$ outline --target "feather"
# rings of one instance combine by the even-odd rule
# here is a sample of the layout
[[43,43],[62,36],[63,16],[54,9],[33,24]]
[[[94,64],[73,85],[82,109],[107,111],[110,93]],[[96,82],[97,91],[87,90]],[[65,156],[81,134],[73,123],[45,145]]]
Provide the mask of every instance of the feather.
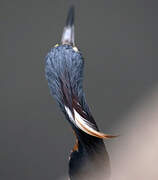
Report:
[[84,132],[92,136],[97,137],[103,139],[105,139],[117,137],[118,136],[115,136],[107,134],[102,133],[96,130],[97,129],[93,127],[96,127],[90,122],[84,118],[73,108],[73,112],[71,112],[69,108],[66,106],[65,105],[65,109],[70,119],[75,126]]

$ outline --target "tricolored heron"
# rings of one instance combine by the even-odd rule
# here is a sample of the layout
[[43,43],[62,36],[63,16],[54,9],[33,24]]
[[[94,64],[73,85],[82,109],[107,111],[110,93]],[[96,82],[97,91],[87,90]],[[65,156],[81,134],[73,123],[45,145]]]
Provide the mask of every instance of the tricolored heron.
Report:
[[74,32],[74,7],[72,6],[69,10],[60,45],[58,44],[53,47],[46,57],[45,74],[48,81],[48,85],[50,89],[51,95],[54,97],[72,128],[76,137],[76,143],[71,153],[69,163],[69,175],[71,180],[78,180],[87,179],[86,174],[91,180],[96,171],[103,171],[106,175],[107,180],[110,173],[110,168],[109,157],[103,141],[103,139],[111,138],[116,136],[109,135],[99,132],[99,130],[87,104],[83,90],[83,77],[84,59],[81,53],[75,45]]

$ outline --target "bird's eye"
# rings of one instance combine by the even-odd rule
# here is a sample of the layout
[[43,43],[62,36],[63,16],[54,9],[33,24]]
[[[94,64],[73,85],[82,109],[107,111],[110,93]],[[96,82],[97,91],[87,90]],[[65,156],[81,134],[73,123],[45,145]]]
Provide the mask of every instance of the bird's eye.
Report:
[[58,47],[60,45],[58,44],[57,44],[53,47]]
[[77,47],[75,45],[73,48],[74,51],[78,52],[79,51]]

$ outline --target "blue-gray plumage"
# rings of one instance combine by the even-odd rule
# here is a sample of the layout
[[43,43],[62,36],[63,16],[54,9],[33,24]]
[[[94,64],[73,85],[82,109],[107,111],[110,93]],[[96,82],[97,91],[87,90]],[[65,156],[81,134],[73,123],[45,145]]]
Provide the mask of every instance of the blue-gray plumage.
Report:
[[[48,81],[48,83],[51,93],[55,98],[61,107],[64,109],[63,104],[64,106],[64,101],[61,97],[63,96],[63,94],[61,86],[61,81],[65,81],[62,83],[65,83],[68,88],[67,89],[67,93],[69,97],[71,97],[73,92],[77,96],[77,97],[81,97],[83,94],[83,89],[82,85],[83,77],[83,71],[84,61],[81,53],[80,52],[76,52],[71,45],[70,45],[64,44],[66,45],[60,45],[51,49],[51,50],[46,57],[46,67],[45,65],[46,78]],[[71,101],[71,98],[68,99]],[[73,91],[72,93],[71,90]]]

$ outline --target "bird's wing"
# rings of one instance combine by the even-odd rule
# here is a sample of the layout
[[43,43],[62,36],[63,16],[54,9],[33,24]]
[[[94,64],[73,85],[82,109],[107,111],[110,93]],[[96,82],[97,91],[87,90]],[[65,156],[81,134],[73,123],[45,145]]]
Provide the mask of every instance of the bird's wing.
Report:
[[[81,105],[77,97],[77,96],[74,95],[71,87],[71,83],[66,81],[66,79],[65,80],[64,77],[61,79],[60,79],[63,99],[64,107],[65,105],[65,110],[71,122],[78,128],[84,132],[92,136],[99,137],[97,138],[102,138],[106,139],[116,137],[116,136],[106,134],[99,132],[96,125],[94,120],[92,116],[87,113]],[[64,76],[66,77],[66,75]],[[70,84],[70,88],[69,86]]]
[[86,133],[92,136],[94,136],[100,138],[104,138],[104,139],[116,137],[117,136],[114,136],[102,133],[97,130],[96,124],[92,123],[92,121],[90,121],[90,118],[93,118],[87,114],[83,109],[79,102],[75,99],[73,99],[72,102],[72,111],[66,106],[65,105],[65,109],[70,119],[76,127],[80,129]]

